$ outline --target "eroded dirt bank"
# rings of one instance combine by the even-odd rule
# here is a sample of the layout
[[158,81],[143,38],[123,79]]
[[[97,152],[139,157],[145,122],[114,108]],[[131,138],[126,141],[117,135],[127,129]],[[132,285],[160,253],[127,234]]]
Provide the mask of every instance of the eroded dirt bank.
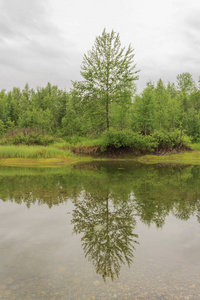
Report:
[[188,147],[168,148],[164,149],[148,150],[147,149],[143,150],[139,150],[132,147],[126,147],[116,148],[112,146],[111,148],[111,146],[106,149],[106,151],[101,152],[100,146],[83,146],[79,147],[74,147],[70,150],[72,150],[74,154],[81,155],[86,155],[98,158],[134,158],[142,156],[147,154],[156,155],[166,155],[183,153],[187,151],[193,151],[192,149]]

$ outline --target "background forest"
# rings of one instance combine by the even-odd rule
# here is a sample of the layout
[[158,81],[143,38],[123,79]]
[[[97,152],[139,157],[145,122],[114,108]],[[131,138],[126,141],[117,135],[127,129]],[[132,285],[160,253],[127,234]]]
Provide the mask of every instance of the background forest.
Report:
[[[27,135],[32,136],[26,144],[48,144],[54,141],[55,137],[64,138],[68,141],[77,142],[84,138],[89,139],[102,139],[96,144],[101,146],[102,151],[109,146],[122,147],[129,146],[139,149],[154,150],[159,148],[180,147],[188,144],[189,140],[193,142],[200,142],[200,81],[195,83],[190,73],[183,73],[177,76],[177,82],[165,85],[161,78],[156,84],[148,82],[141,94],[137,94],[136,82],[139,70],[135,70],[134,57],[134,50],[130,45],[126,50],[121,44],[119,35],[113,31],[108,34],[104,28],[101,36],[96,37],[94,45],[90,51],[84,55],[81,69],[82,81],[73,82],[73,88],[69,91],[61,90],[56,86],[48,83],[46,87],[31,89],[27,83],[23,89],[14,87],[12,91],[7,92],[3,89],[0,93],[0,128],[1,144],[11,143],[18,144],[23,144]],[[41,135],[50,135],[46,140],[41,140]]]
[[[44,133],[54,135],[61,137],[88,137],[96,138],[106,129],[106,125],[104,121],[104,113],[95,108],[95,103],[86,103],[79,97],[74,89],[69,92],[60,89],[48,83],[46,87],[32,89],[26,84],[24,89],[14,87],[12,91],[7,92],[3,89],[0,93],[0,134],[2,135],[13,130],[25,128],[37,129]],[[177,76],[177,84],[169,83],[166,87],[161,79],[155,84],[148,82],[146,87],[140,95],[134,94],[126,94],[121,98],[119,102],[111,104],[110,109],[110,129],[121,131],[125,129],[146,135],[154,134],[156,131],[169,132],[181,129],[195,142],[200,142],[200,82],[196,84],[189,73],[184,73]]]

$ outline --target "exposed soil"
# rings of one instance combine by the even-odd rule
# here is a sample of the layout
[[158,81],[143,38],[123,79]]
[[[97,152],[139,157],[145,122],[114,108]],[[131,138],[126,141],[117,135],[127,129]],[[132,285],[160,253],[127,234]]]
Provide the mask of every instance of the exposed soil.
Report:
[[161,155],[166,155],[182,153],[186,151],[193,151],[191,148],[187,147],[168,148],[166,149],[157,149],[153,151],[147,150],[138,150],[134,148],[130,147],[126,147],[116,148],[113,146],[108,147],[104,152],[101,151],[99,146],[94,146],[86,147],[88,146],[84,146],[80,147],[74,147],[71,149],[75,154],[82,155],[88,155],[94,157],[116,158],[125,158],[138,157],[146,154]]

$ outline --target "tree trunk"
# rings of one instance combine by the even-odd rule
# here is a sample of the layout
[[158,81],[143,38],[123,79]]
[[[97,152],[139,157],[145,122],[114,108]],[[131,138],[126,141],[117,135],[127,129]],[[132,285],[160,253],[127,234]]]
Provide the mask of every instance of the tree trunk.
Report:
[[108,93],[107,92],[106,106],[106,119],[107,129],[109,129],[109,105],[108,101],[109,101],[108,97]]

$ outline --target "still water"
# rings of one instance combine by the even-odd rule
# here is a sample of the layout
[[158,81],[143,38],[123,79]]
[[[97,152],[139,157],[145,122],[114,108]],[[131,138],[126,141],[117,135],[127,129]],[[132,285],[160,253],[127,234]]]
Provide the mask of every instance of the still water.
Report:
[[144,165],[128,162],[92,162],[69,167],[39,169],[35,168],[0,168],[0,299],[34,300],[43,299],[146,299],[200,299],[200,166],[164,166]]

